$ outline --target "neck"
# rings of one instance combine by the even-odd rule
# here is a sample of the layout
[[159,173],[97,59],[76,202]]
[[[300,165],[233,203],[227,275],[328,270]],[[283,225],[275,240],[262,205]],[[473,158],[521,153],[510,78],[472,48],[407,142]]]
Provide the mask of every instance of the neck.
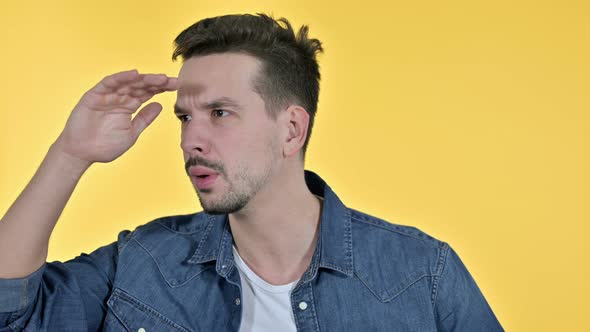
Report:
[[285,174],[277,175],[262,189],[252,198],[246,207],[238,212],[229,215],[229,221],[236,247],[241,257],[256,274],[266,281],[272,284],[285,284],[299,279],[309,266],[316,246],[320,222],[322,202],[310,192],[306,185],[303,170],[299,169]]

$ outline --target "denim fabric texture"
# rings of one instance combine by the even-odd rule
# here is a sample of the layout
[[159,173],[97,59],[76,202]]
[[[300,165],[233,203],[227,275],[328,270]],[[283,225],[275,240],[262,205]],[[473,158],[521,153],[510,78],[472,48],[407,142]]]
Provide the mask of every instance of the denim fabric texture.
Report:
[[[48,262],[29,276],[17,279],[0,279],[0,332],[39,331],[238,331],[241,318],[241,283],[232,252],[232,235],[226,215],[211,215],[199,212],[194,214],[163,217],[138,227],[132,231],[126,230],[119,233],[117,241],[65,262]],[[297,331],[504,331],[474,280],[454,250],[445,242],[436,239],[414,227],[393,224],[345,206],[331,189],[316,173],[305,170],[305,180],[311,192],[324,198],[317,246],[310,265],[293,290],[291,300]]]

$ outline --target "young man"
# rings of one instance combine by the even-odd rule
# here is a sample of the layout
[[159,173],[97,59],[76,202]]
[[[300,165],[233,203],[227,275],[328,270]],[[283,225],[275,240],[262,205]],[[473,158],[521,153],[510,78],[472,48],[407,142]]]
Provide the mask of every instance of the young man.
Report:
[[[202,20],[181,33],[175,40],[177,47],[172,58],[182,57],[184,62],[178,78],[127,71],[106,77],[83,96],[32,180],[0,222],[0,331],[364,331],[503,331],[499,323],[465,266],[449,245],[414,228],[392,224],[345,206],[319,175],[304,169],[304,158],[318,101],[320,73],[315,55],[323,50],[318,39],[309,39],[304,25],[296,36],[287,20],[276,20],[262,14],[224,16]],[[132,121],[132,113],[157,93],[178,90],[175,111],[181,126],[181,142],[187,174],[193,183],[204,211],[189,215],[162,217],[130,231],[122,231],[116,242],[65,262],[46,262],[49,235],[79,179],[94,162],[111,162],[129,149],[162,109],[156,102],[145,106]]]

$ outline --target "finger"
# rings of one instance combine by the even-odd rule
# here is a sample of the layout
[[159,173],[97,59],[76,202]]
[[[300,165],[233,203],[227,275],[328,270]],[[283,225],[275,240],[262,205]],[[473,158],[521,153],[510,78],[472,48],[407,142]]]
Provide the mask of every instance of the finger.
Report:
[[134,97],[141,97],[147,94],[149,94],[149,92],[142,89],[134,89],[130,91],[129,94],[130,95]]
[[109,111],[118,108],[123,108],[128,110],[134,112],[140,107],[143,102],[138,98],[127,95],[119,95],[111,93],[112,94],[101,95],[101,101],[95,105],[92,109],[104,111]]
[[146,90],[149,92],[156,93],[160,93],[166,91],[173,91],[177,90],[178,86],[178,80],[175,78],[168,78],[166,83],[161,85],[145,87],[144,90]]
[[105,102],[106,97],[114,96],[110,94],[108,95],[97,95],[97,98],[100,98],[99,102],[89,103],[88,108],[93,111],[104,112],[109,112],[114,113],[118,112],[129,113],[131,114],[136,112],[143,102],[138,98],[132,98],[128,96],[119,96],[113,95],[119,98],[128,97],[128,98],[123,100],[119,103],[112,102],[111,104]]
[[143,89],[141,90],[135,90],[129,93],[130,95],[138,99],[143,103],[153,97],[154,95],[169,91],[173,91],[177,90],[178,83],[175,79],[168,82],[165,86],[148,88],[147,91]]
[[[132,91],[129,95],[125,95],[126,97],[137,100],[142,103],[143,103],[150,99],[155,95],[160,93],[164,91],[160,88],[161,89],[150,89],[151,91],[142,90],[138,90]],[[119,98],[123,98],[123,96],[119,96]],[[138,108],[141,105],[137,105]]]
[[147,83],[145,84],[152,85],[161,85],[167,82],[168,78],[165,74],[148,74],[144,77],[143,81]]
[[144,88],[154,86],[159,86],[163,85],[168,82],[168,77],[164,74],[143,74],[143,76],[141,80],[135,81],[131,84],[130,85],[133,89]]
[[142,75],[138,73],[137,69],[132,69],[134,70],[125,71],[113,74],[106,77],[101,80],[93,89],[98,93],[108,93],[114,91],[122,85],[131,82],[135,81],[142,78]]
[[151,87],[147,87],[142,90],[149,92],[147,93],[150,93],[155,94],[156,92],[161,91],[162,91],[162,88],[157,86],[149,86]]
[[122,86],[116,90],[117,94],[122,95],[126,94],[130,94],[133,96],[138,96],[144,94],[144,90],[151,92],[156,92],[171,91],[176,90],[177,83],[177,79],[172,77],[168,77],[164,75],[150,75],[152,76],[146,74],[142,79],[143,80],[136,81],[131,84]]
[[141,96],[137,97],[140,102],[143,103],[144,103],[150,99],[156,94],[153,93],[147,93]]
[[135,141],[139,136],[156,118],[160,113],[162,109],[162,105],[156,102],[154,102],[147,105],[141,109],[137,115],[133,118],[131,126],[132,133]]
[[168,81],[165,86],[164,84],[164,89],[167,91],[174,91],[178,89],[178,79],[175,77],[170,77],[169,76]]

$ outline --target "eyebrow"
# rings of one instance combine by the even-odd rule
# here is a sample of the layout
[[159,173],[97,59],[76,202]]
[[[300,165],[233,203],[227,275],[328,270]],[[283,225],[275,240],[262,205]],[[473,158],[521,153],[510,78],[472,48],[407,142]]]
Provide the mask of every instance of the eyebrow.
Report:
[[[231,98],[227,97],[220,97],[209,102],[200,104],[199,107],[201,109],[207,109],[205,110],[214,109],[228,107],[232,107],[236,109],[241,110],[243,107]],[[174,114],[183,113],[188,113],[186,110],[176,104],[174,106]]]

